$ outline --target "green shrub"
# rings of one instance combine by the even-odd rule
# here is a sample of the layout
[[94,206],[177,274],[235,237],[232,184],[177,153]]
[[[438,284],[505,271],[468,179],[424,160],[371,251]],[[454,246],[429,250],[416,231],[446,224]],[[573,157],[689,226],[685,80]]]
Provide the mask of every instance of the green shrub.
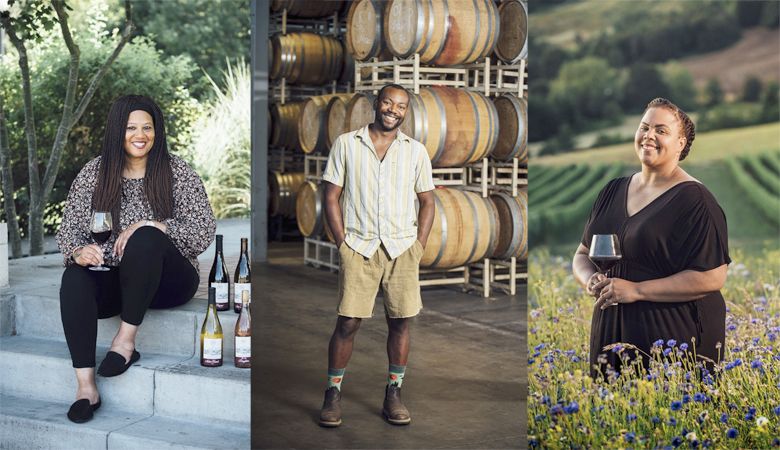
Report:
[[566,185],[552,196],[547,198],[542,204],[548,208],[553,208],[570,204],[576,201],[580,196],[582,191],[586,191],[593,184],[598,184],[608,167],[604,165],[598,165],[594,166],[588,166],[587,172]]
[[771,194],[775,196],[780,196],[780,178],[767,167],[764,164],[759,155],[754,155],[752,156],[740,158],[742,165],[749,174]]
[[755,103],[730,103],[728,104],[722,104],[712,107],[703,109],[697,124],[697,131],[708,131],[721,129],[743,127],[763,123],[762,110],[762,105]]
[[220,87],[210,78],[216,99],[208,106],[207,111],[197,123],[195,128],[194,147],[195,164],[204,180],[205,186],[214,212],[217,218],[236,217],[248,217],[250,212],[251,178],[251,134],[250,130],[251,78],[249,66],[243,60],[232,66],[228,63],[224,76],[225,84],[224,88]]

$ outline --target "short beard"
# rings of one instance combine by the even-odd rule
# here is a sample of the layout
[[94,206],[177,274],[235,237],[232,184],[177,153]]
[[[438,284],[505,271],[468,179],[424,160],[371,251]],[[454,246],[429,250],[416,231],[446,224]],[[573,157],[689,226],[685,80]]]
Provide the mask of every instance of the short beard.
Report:
[[382,112],[377,112],[375,115],[374,125],[378,127],[381,131],[386,132],[392,131],[400,127],[403,122],[403,118],[398,120],[395,126],[389,128],[384,125],[382,116]]

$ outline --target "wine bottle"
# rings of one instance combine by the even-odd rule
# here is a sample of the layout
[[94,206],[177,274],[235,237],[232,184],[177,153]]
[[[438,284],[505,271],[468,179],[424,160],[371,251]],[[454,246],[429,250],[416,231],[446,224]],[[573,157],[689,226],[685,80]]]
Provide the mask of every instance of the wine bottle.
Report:
[[234,312],[240,313],[242,309],[242,300],[243,292],[248,292],[248,303],[251,303],[251,277],[248,250],[248,238],[241,238],[241,250],[237,266],[235,270],[234,279]]
[[201,329],[200,345],[201,349],[201,357],[200,362],[202,366],[211,367],[217,367],[222,365],[223,361],[223,331],[218,317],[216,305],[216,288],[210,287],[208,297],[208,308]]
[[216,309],[219,311],[225,311],[230,308],[229,289],[229,277],[223,252],[223,236],[217,233],[216,238],[216,249],[214,261],[211,268],[209,276],[209,288],[214,287],[216,290]]
[[239,317],[236,322],[234,333],[235,338],[234,345],[235,352],[234,355],[234,361],[235,367],[242,368],[251,368],[251,319],[249,303],[249,291],[243,291],[241,302],[242,306]]

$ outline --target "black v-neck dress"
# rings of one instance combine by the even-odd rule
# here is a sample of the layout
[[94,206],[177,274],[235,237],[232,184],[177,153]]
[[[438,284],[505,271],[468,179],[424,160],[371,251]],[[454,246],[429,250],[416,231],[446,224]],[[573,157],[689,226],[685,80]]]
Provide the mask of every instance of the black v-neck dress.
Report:
[[[617,234],[623,257],[609,272],[608,276],[638,282],[666,277],[685,270],[707,271],[729,263],[726,217],[714,197],[702,184],[689,180],[675,185],[630,217],[627,211],[627,192],[631,176],[611,180],[599,194],[594,204],[582,237],[583,246],[590,247],[593,234]],[[602,350],[607,345],[620,342],[633,344],[649,355],[653,343],[661,338],[665,343],[672,338],[679,345],[686,342],[693,351],[692,337],[695,337],[696,352],[718,362],[723,351],[719,344],[725,344],[725,302],[719,290],[694,301],[668,302],[639,301],[631,304],[619,304],[602,310],[594,307],[590,341],[591,374],[595,377],[598,373],[594,368],[601,354],[605,355],[608,364],[619,371],[619,354]],[[606,374],[606,367],[601,364],[601,372]],[[647,367],[647,358],[643,355]]]

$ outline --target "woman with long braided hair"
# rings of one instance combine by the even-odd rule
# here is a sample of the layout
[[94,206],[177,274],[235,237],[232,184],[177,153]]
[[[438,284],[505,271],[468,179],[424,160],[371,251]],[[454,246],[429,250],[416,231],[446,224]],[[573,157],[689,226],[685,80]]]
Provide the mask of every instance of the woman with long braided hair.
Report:
[[[725,303],[720,291],[725,283],[729,258],[726,218],[712,193],[700,182],[684,171],[679,164],[688,155],[695,136],[694,124],[685,112],[668,100],[659,97],[648,104],[635,136],[634,148],[641,165],[641,171],[609,182],[598,195],[586,225],[581,242],[573,258],[573,275],[595,300],[590,341],[591,373],[593,377],[620,370],[625,356],[631,359],[641,356],[646,368],[653,352],[674,346],[696,354],[702,365],[702,376],[722,357],[725,340]],[[588,257],[592,238],[595,234],[616,234],[623,256],[606,274],[600,273]]]
[[[196,292],[199,282],[197,256],[207,248],[213,240],[216,226],[214,216],[200,178],[181,158],[169,154],[162,110],[149,97],[135,95],[119,97],[110,108],[101,154],[83,167],[71,186],[57,240],[66,266],[60,290],[62,324],[78,382],[76,398],[68,413],[70,420],[79,423],[88,421],[101,403],[95,380],[97,319],[120,315],[121,324],[97,373],[106,377],[120,375],[141,358],[135,347],[135,338],[148,308],[171,308],[188,302]],[[110,237],[102,244],[96,244],[90,235],[92,211],[111,212],[113,224]],[[88,266],[106,265],[109,271],[91,271]]]

